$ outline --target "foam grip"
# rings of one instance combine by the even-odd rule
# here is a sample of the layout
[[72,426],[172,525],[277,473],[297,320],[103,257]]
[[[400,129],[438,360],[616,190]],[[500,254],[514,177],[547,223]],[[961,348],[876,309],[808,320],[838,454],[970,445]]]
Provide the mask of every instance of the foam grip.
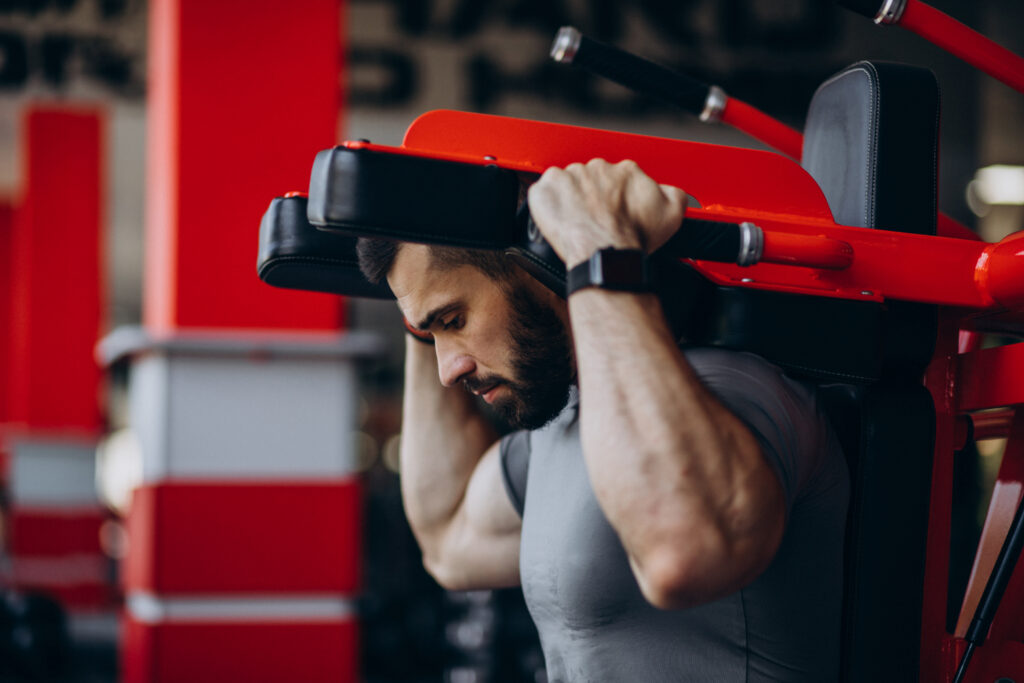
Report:
[[520,183],[514,172],[494,165],[472,164],[364,149],[339,146],[316,154],[309,187],[308,220],[316,226],[345,234],[462,247],[503,250],[519,241],[519,226],[515,223]]
[[359,269],[356,251],[356,238],[318,230],[307,221],[307,199],[301,195],[274,198],[261,220],[257,269],[260,279],[274,287],[371,298],[392,299],[393,295],[386,282],[373,284],[366,280]]
[[670,256],[731,263],[735,263],[739,260],[741,242],[739,225],[734,223],[710,221],[690,218],[685,220],[677,231],[659,251]]
[[552,49],[552,56],[558,61],[567,62],[620,84],[636,92],[652,96],[675,105],[696,115],[703,111],[710,89],[709,85],[617,48],[578,34],[574,51],[559,51],[559,41],[567,31],[575,31],[567,26],[561,30]]

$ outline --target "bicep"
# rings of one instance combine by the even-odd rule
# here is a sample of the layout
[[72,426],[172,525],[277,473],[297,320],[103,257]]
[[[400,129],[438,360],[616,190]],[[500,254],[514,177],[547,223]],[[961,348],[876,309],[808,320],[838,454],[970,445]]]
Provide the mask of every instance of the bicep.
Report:
[[445,543],[446,585],[463,589],[505,587],[519,585],[519,551],[521,520],[505,489],[500,452],[500,442],[495,442],[479,461],[469,482],[462,502],[454,518]]

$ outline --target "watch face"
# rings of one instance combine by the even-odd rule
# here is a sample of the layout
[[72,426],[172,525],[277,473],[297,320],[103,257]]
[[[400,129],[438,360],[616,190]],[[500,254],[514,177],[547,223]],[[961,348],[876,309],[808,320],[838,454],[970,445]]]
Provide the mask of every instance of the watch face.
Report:
[[623,250],[605,249],[598,252],[599,266],[591,269],[593,283],[598,286],[612,289],[619,288],[645,288],[650,285],[647,270],[647,256],[642,250]]

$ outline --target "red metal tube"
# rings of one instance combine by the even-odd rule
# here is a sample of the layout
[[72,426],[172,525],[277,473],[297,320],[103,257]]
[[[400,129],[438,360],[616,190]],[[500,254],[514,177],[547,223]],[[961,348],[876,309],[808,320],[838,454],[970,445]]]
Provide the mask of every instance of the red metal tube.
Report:
[[973,433],[975,441],[979,441],[1000,438],[1006,438],[1009,434],[1015,411],[1013,407],[975,413],[969,416],[973,423]]
[[994,244],[986,246],[975,267],[975,281],[980,292],[999,305],[1009,308],[1024,304],[1024,233],[1015,233]]
[[736,128],[769,145],[790,157],[797,160],[801,159],[803,138],[800,132],[744,102],[729,96],[721,115],[721,121]]
[[944,49],[1020,92],[1024,93],[1024,59],[944,13],[919,0],[908,0],[898,24]]
[[847,268],[854,262],[854,248],[847,242],[822,236],[812,236],[778,232],[769,232],[765,231],[762,262],[835,270],[841,270]]

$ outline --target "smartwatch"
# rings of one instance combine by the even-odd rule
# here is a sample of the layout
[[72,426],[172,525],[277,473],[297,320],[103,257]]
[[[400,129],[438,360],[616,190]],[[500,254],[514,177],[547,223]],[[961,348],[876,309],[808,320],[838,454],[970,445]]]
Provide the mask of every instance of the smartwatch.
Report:
[[644,293],[653,291],[648,255],[643,249],[617,249],[608,247],[597,250],[589,259],[573,267],[567,274],[566,297],[583,288],[594,287],[610,290]]

